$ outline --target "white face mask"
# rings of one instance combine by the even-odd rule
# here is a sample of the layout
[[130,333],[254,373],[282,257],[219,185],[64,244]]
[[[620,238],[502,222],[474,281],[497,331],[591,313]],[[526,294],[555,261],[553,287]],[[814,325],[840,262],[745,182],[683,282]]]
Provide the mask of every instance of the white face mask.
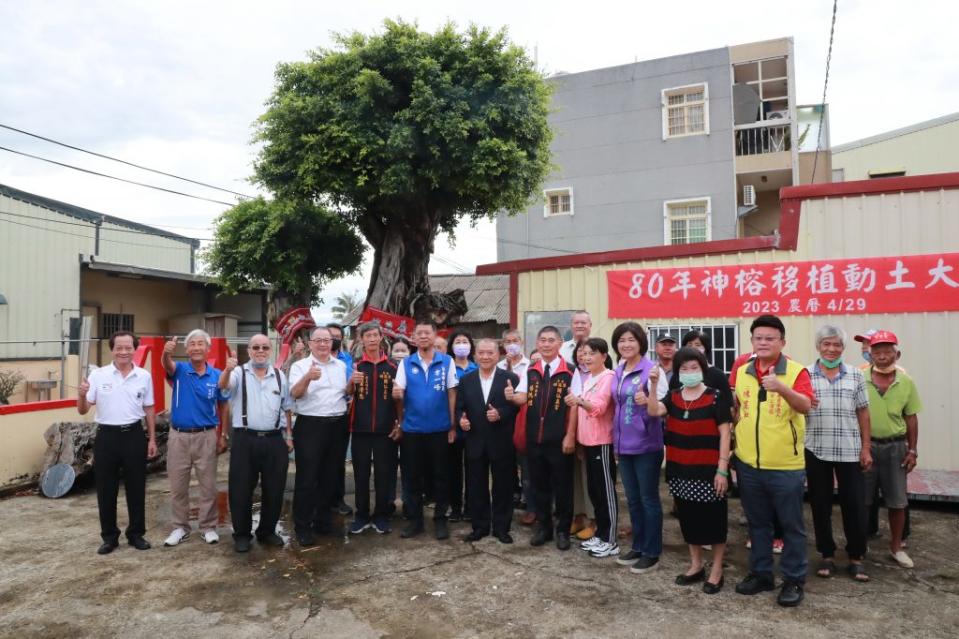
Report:
[[522,350],[520,344],[511,343],[511,344],[506,345],[506,351],[507,355],[511,357],[515,357],[521,354]]

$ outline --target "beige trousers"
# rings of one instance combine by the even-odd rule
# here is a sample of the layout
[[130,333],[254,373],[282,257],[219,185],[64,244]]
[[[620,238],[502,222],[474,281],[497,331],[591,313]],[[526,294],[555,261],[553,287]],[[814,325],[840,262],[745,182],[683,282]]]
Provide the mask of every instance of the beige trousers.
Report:
[[189,491],[191,472],[194,468],[199,486],[198,526],[201,532],[213,531],[216,527],[218,517],[216,476],[217,468],[217,433],[216,428],[190,434],[170,429],[167,447],[167,468],[171,492],[172,522],[174,528],[181,528],[188,532],[192,529],[189,520]]
[[574,471],[573,476],[574,498],[574,515],[585,514],[589,520],[595,519],[595,515],[594,508],[588,493],[586,475],[586,465],[585,461],[579,459],[578,455],[574,455]]

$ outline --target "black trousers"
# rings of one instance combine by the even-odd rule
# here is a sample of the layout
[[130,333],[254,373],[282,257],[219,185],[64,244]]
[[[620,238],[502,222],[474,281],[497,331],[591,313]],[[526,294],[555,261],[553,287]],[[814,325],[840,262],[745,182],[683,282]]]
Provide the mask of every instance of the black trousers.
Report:
[[375,504],[373,514],[373,519],[388,519],[392,513],[390,506],[395,498],[395,489],[397,469],[397,443],[384,434],[353,433],[352,442],[352,464],[354,471],[355,493],[355,516],[358,521],[368,521],[370,517],[370,495],[369,491],[371,468],[374,476]]
[[536,514],[539,525],[548,529],[552,524],[553,505],[555,500],[556,532],[569,534],[573,512],[573,456],[563,454],[561,441],[539,444],[529,444],[527,454],[535,497]]
[[805,451],[807,487],[814,525],[817,551],[824,557],[834,557],[836,546],[832,532],[832,516],[834,476],[837,486],[847,553],[850,559],[861,559],[866,553],[866,526],[865,479],[858,462],[832,462],[821,460],[808,450]]
[[449,471],[448,475],[449,489],[449,505],[451,514],[461,515],[470,513],[470,484],[468,480],[468,469],[470,461],[465,454],[465,440],[460,438],[449,445]]
[[618,533],[617,529],[618,513],[618,500],[615,487],[616,481],[616,465],[614,457],[612,444],[601,445],[584,447],[584,451],[587,479],[587,490],[594,508],[596,525],[596,536],[607,543],[616,543]]
[[235,539],[252,538],[252,507],[255,488],[259,482],[261,494],[260,520],[255,535],[261,539],[274,533],[281,513],[288,471],[288,448],[279,430],[265,437],[239,429],[233,429],[228,480],[228,497]]
[[[487,453],[479,457],[469,458],[467,465],[470,513],[472,529],[483,534],[488,534],[492,528],[493,535],[497,535],[509,532],[513,513],[512,501],[514,461],[512,455],[491,459]],[[492,501],[490,490],[490,475],[492,475]]]
[[336,478],[335,489],[332,499],[332,504],[337,505],[343,502],[346,494],[345,487],[345,468],[347,453],[349,449],[351,436],[348,419],[344,419],[342,423],[342,430],[340,434],[339,447],[337,454]]
[[145,533],[145,497],[147,438],[141,425],[136,424],[123,431],[118,426],[102,426],[98,428],[94,444],[94,468],[101,536],[105,542],[117,543],[120,533],[117,523],[117,502],[121,473],[122,472],[129,522],[125,532],[127,538],[142,537]]
[[421,523],[423,519],[423,493],[435,495],[434,520],[445,520],[447,516],[449,489],[447,484],[449,455],[448,430],[434,433],[412,433],[404,432],[401,440],[403,473],[409,477],[410,485],[409,513],[411,521]]
[[299,415],[293,428],[296,471],[294,485],[293,514],[295,531],[303,534],[311,529],[321,533],[329,532],[332,526],[331,508],[335,494],[337,477],[337,462],[346,416],[322,417]]

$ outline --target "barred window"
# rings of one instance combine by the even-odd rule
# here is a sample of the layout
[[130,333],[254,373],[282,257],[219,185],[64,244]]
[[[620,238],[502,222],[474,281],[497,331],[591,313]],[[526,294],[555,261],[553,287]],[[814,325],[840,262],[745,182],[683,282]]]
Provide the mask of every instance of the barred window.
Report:
[[692,330],[701,330],[707,334],[711,340],[712,365],[722,370],[728,375],[736,358],[740,354],[738,341],[739,327],[735,324],[706,325],[696,324],[688,325],[649,325],[647,329],[650,346],[649,357],[656,360],[654,344],[663,334],[668,334],[674,338],[678,347],[684,334]]
[[552,189],[544,191],[545,204],[544,209],[544,217],[563,215],[573,215],[573,194],[571,188],[564,188],[560,189]]
[[708,93],[706,84],[698,84],[689,86],[663,90],[662,95],[663,121],[663,138],[709,133],[708,120]]
[[134,315],[128,314],[102,313],[102,317],[101,338],[108,338],[118,331],[134,331]]
[[666,228],[665,244],[684,244],[708,241],[710,239],[709,224],[710,203],[708,199],[688,200],[666,201],[665,206]]

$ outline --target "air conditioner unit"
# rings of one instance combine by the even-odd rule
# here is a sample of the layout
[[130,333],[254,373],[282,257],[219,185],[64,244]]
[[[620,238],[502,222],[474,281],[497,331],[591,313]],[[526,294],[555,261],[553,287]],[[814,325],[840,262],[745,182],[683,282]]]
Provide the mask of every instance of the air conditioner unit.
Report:
[[756,194],[754,185],[748,184],[743,186],[743,206],[756,206]]
[[789,118],[789,110],[781,110],[779,111],[771,111],[767,113],[765,118],[768,122],[768,120],[779,120],[783,119],[788,120]]

